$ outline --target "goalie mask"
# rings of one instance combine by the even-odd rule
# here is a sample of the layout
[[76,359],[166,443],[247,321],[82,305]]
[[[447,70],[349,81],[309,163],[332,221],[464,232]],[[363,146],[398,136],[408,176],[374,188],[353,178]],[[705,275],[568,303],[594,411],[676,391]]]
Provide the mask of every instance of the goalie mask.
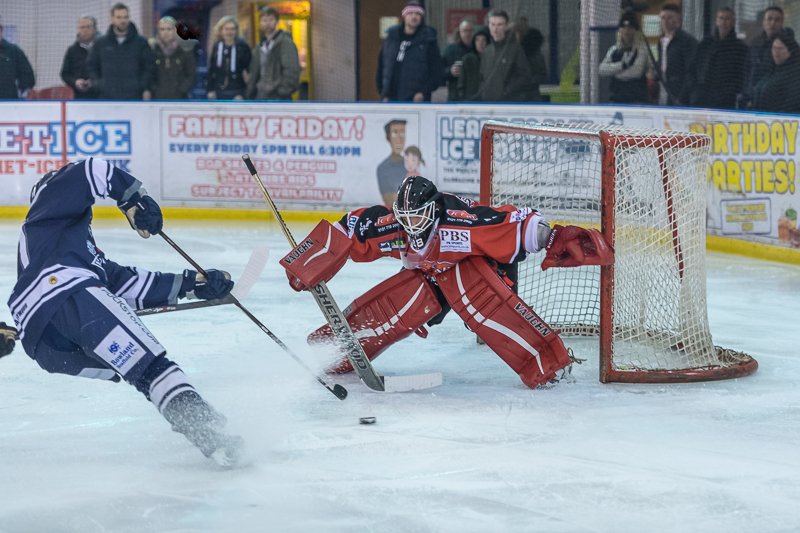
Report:
[[436,201],[441,195],[433,184],[425,178],[420,176],[409,176],[403,181],[398,190],[397,198],[393,206],[396,218],[398,222],[408,234],[411,247],[415,250],[419,250],[423,248],[429,236],[436,217]]

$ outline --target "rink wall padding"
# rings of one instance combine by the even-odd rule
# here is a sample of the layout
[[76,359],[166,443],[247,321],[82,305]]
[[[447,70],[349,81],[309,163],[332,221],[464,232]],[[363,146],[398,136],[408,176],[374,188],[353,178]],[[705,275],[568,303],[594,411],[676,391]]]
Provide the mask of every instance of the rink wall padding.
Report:
[[[297,221],[335,220],[351,208],[382,203],[381,193],[391,189],[410,171],[430,178],[440,189],[478,198],[480,128],[487,119],[535,123],[601,123],[708,133],[713,144],[707,167],[707,228],[710,249],[795,263],[800,247],[798,180],[798,116],[634,106],[325,103],[177,102],[26,102],[0,102],[0,179],[2,183],[0,218],[23,218],[31,187],[42,174],[59,167],[65,158],[62,151],[65,130],[68,161],[100,156],[139,178],[171,218],[228,220],[272,220],[260,193],[240,159],[248,152],[286,219]],[[575,157],[566,150],[532,150],[530,166],[535,171],[537,158]],[[107,216],[103,207],[95,211],[100,218]],[[767,248],[747,246],[754,242]]]

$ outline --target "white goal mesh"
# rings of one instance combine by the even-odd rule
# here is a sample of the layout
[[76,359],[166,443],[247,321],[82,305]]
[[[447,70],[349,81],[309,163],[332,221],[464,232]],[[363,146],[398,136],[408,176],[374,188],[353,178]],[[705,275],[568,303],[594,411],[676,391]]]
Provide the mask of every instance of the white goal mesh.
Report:
[[598,228],[615,249],[615,265],[608,267],[551,268],[544,272],[539,268],[544,254],[533,255],[520,265],[518,293],[540,316],[563,335],[601,336],[601,379],[605,381],[684,381],[727,378],[751,373],[758,365],[751,357],[713,346],[706,311],[705,254],[705,171],[709,149],[708,136],[700,134],[599,125],[543,126],[488,122],[482,140],[481,203],[535,207],[552,223]]

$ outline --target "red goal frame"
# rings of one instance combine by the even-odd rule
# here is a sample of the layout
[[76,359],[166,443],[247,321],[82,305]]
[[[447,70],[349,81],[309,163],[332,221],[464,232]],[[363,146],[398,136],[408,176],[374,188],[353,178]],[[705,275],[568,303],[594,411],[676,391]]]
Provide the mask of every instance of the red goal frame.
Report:
[[[614,247],[615,235],[614,221],[616,164],[615,149],[622,146],[653,147],[657,149],[660,166],[664,170],[664,137],[652,134],[639,135],[614,133],[593,127],[584,129],[556,125],[514,124],[487,120],[482,129],[480,152],[480,204],[491,205],[494,143],[493,138],[495,134],[530,134],[544,137],[595,141],[600,144],[602,163],[601,219],[601,232],[609,243]],[[599,332],[600,350],[599,378],[601,382],[656,383],[681,383],[732,379],[749,375],[757,371],[758,363],[753,357],[744,363],[721,367],[668,370],[648,370],[619,371],[612,366],[614,275],[614,265],[600,267],[600,319]],[[684,268],[683,251],[677,237],[676,217],[673,210],[673,192],[665,173],[663,181],[669,224],[672,229],[672,244],[679,267],[679,274],[682,278]],[[695,134],[684,136],[670,132],[669,140],[670,148],[697,146],[707,147],[711,142],[708,136],[699,137]],[[716,346],[717,355],[726,351]]]

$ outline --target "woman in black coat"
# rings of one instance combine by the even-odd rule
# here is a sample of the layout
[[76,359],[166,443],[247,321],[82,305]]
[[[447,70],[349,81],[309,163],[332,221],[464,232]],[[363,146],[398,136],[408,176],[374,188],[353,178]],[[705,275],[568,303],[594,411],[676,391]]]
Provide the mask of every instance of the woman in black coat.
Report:
[[800,91],[798,87],[800,83],[800,48],[791,29],[785,28],[773,39],[772,56],[775,64],[770,74],[766,76],[754,87],[754,110],[784,113],[800,113]]

